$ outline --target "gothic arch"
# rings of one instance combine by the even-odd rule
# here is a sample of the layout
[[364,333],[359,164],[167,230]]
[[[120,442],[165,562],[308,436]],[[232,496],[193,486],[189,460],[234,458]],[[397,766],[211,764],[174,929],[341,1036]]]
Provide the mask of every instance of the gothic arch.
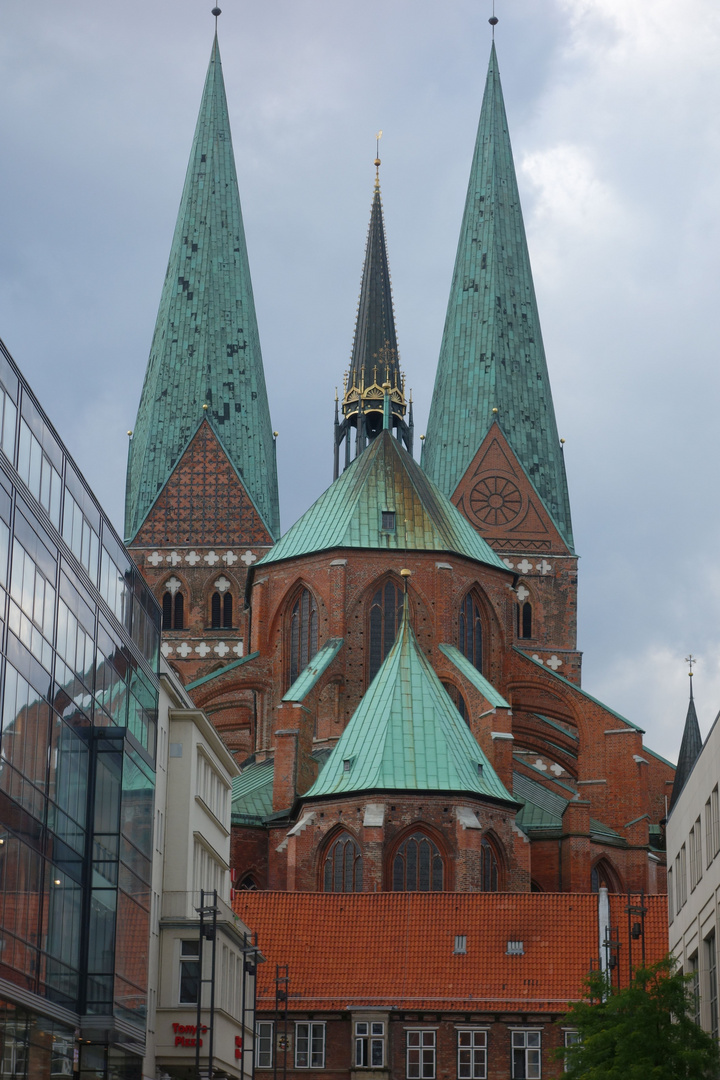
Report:
[[480,874],[479,891],[486,892],[500,892],[505,890],[506,865],[507,861],[504,847],[492,830],[483,834],[481,841],[480,862]]
[[187,605],[185,601],[189,599],[190,591],[187,582],[182,575],[173,571],[163,580],[158,589],[159,599],[162,611],[162,630],[184,630],[187,616]]
[[281,609],[283,613],[283,644],[285,679],[286,688],[291,686],[319,649],[319,630],[321,607],[314,589],[301,580],[286,595],[286,600]]
[[521,580],[516,587],[515,620],[515,632],[518,640],[531,640],[537,637],[537,605],[533,590],[525,580]]
[[387,656],[396,638],[401,620],[404,601],[404,585],[401,578],[391,572],[383,575],[365,589],[363,609],[365,652],[365,667],[366,685],[369,685]]
[[213,582],[208,593],[206,618],[210,627],[214,629],[231,629],[233,625],[234,603],[232,591],[229,587],[221,591],[215,587]]
[[591,871],[591,877],[590,886],[592,892],[598,892],[600,887],[606,887],[610,893],[620,893],[624,892],[621,879],[619,873],[611,861],[607,856],[603,855],[594,862]]
[[457,643],[461,653],[482,673],[488,669],[489,628],[482,598],[477,587],[473,585],[464,592],[457,609]]
[[390,891],[427,892],[452,891],[451,865],[444,840],[436,829],[422,821],[417,821],[402,831],[394,840],[387,853],[385,868],[386,889]]
[[455,679],[446,678],[443,674],[441,677],[441,682],[463,720],[469,725],[470,721],[470,710],[465,695]]
[[344,825],[338,825],[331,830],[320,849],[318,867],[318,889],[322,892],[346,893],[363,891],[363,853],[359,840],[351,829]]

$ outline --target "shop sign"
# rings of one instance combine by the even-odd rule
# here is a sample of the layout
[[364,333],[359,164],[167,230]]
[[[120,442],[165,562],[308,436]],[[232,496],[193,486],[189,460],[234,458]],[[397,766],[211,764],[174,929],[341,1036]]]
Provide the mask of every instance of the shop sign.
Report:
[[[172,1028],[174,1035],[174,1047],[195,1048],[198,1044],[197,1035],[198,1029],[196,1025],[188,1025],[177,1023],[173,1023]],[[201,1035],[206,1034],[208,1030],[207,1026],[202,1025],[199,1030]],[[199,1046],[202,1047],[203,1043],[202,1037],[199,1040]]]

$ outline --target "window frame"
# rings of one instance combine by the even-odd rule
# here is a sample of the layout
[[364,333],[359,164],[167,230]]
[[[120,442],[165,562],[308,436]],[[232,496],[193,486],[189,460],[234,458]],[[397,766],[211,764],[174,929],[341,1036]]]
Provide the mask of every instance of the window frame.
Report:
[[[402,835],[392,851],[387,868],[389,891],[398,892],[440,893],[450,891],[448,859],[445,852],[435,835],[426,828],[421,822]],[[430,846],[429,889],[416,888],[408,889],[407,885],[408,875],[407,846],[412,840],[418,845],[418,856],[415,870],[417,883],[419,879],[420,869],[420,857],[419,846],[422,841],[426,841]],[[439,888],[434,888],[434,861],[438,857],[442,870],[442,880]],[[403,860],[402,875],[403,883],[402,888],[396,887],[396,865],[398,858]]]
[[[256,1020],[255,1027],[255,1068],[260,1069],[272,1069],[274,1065],[274,1021]],[[269,1038],[269,1048],[265,1050],[261,1050],[261,1042]],[[261,1063],[261,1056],[264,1052],[269,1058],[267,1064]],[[260,1034],[260,1028],[269,1028],[269,1036]]]
[[[435,1080],[437,1072],[437,1028],[413,1027],[406,1029],[406,1080]],[[424,1050],[429,1051],[428,1071],[426,1071],[424,1057]],[[418,1054],[417,1060],[411,1068],[411,1056],[414,1052]],[[417,1036],[419,1040],[416,1046],[411,1046],[411,1040],[412,1036]]]
[[[295,1069],[325,1069],[326,1045],[326,1021],[295,1021],[294,1065]],[[300,1053],[300,1028],[307,1028],[307,1049],[303,1052],[307,1057],[307,1063],[303,1064],[299,1061]],[[320,1061],[315,1060],[316,1052],[313,1047],[316,1033],[316,1028],[321,1042]]]
[[[368,687],[379,671],[393,646],[400,628],[405,593],[402,586],[393,576],[387,576],[373,584],[367,594],[366,619],[366,639],[367,643],[366,656],[366,682]],[[395,590],[395,604],[388,603],[387,591],[389,587]],[[389,627],[389,619],[394,612],[395,629]],[[376,609],[379,614],[379,624],[374,626]],[[377,650],[374,646],[379,635]]]
[[[324,850],[320,871],[320,888],[323,893],[334,894],[344,894],[359,893],[363,891],[363,851],[356,837],[345,828],[333,833]],[[352,887],[347,890],[347,868],[346,863],[348,845],[352,846],[353,851],[352,880]],[[342,861],[340,870],[341,886],[340,890],[335,887],[337,880],[336,853],[339,845],[342,845]],[[327,888],[328,868],[330,866],[331,882],[331,887]]]
[[[199,947],[199,939],[192,939],[180,938],[178,1005],[197,1005],[201,982]],[[183,985],[184,979],[196,979],[195,994],[193,998],[183,998]],[[184,968],[192,964],[196,969],[196,975],[184,974]],[[185,952],[185,946],[194,946],[195,953]]]
[[[488,1029],[471,1026],[457,1027],[457,1074],[458,1080],[487,1080],[488,1052]],[[461,1063],[461,1055],[463,1051],[469,1052],[470,1060],[466,1064]],[[463,1035],[470,1036],[470,1043],[466,1046],[461,1046],[461,1039]],[[477,1051],[482,1051],[482,1062],[479,1068],[476,1059]],[[482,1043],[475,1043],[476,1036],[482,1036]]]
[[[511,1029],[511,1074],[512,1080],[542,1080],[542,1028],[537,1028]],[[537,1045],[528,1044],[528,1036],[537,1035]],[[537,1061],[530,1067],[530,1055],[537,1054]],[[531,1068],[537,1070],[531,1072]]]
[[[353,1056],[354,1064],[353,1069],[385,1069],[385,1022],[374,1020],[355,1020],[354,1025],[354,1052]],[[379,1047],[379,1061],[374,1060],[374,1050]],[[363,1032],[359,1030],[362,1026],[368,1030]],[[377,1027],[380,1031],[373,1031]],[[358,1059],[365,1057],[364,1061]]]
[[[288,687],[292,685],[312,660],[319,650],[319,626],[320,606],[314,592],[305,585],[301,585],[294,593],[287,608],[286,625]],[[304,600],[307,595],[307,612],[303,611]],[[307,626],[304,626],[304,621],[307,613]]]

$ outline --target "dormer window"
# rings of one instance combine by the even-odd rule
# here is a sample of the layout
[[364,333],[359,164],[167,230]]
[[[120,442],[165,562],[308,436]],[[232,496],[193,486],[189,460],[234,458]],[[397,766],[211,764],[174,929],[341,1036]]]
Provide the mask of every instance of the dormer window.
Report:
[[381,512],[381,530],[385,532],[395,532],[396,528],[396,515],[395,511],[390,511],[386,510]]

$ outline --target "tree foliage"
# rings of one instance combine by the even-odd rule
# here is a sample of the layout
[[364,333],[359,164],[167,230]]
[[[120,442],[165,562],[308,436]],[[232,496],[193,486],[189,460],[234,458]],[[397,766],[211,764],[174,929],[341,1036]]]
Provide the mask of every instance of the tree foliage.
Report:
[[618,991],[610,988],[604,973],[592,972],[586,982],[587,1000],[574,1004],[561,1025],[577,1029],[580,1041],[576,1046],[567,1048],[564,1080],[704,1080],[718,1076],[719,1055],[716,1041],[693,1021],[694,997],[688,986],[688,977],[675,970],[674,960],[668,956],[650,967],[636,969],[630,986]]

